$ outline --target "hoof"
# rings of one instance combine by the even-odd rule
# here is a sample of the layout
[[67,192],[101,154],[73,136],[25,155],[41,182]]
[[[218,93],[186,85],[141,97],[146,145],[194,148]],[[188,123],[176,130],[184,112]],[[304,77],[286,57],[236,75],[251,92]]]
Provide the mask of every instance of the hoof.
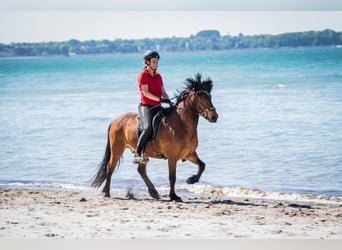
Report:
[[192,175],[194,176],[188,178],[187,181],[188,184],[193,184],[198,182],[199,180],[199,179],[196,175]]
[[104,198],[110,198],[110,194],[109,193],[105,193]]
[[173,201],[178,202],[183,202],[183,201],[180,197],[176,197],[178,198],[173,199]]
[[155,190],[149,190],[150,196],[155,199],[158,200],[160,199],[160,197],[157,191]]
[[174,194],[175,195],[170,195],[170,201],[181,202],[183,202],[183,200],[178,196]]

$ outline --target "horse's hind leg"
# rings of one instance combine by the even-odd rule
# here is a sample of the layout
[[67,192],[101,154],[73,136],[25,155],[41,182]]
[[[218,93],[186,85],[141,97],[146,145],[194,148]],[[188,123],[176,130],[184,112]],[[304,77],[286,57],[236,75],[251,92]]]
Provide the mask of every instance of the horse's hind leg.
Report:
[[187,183],[189,184],[193,184],[199,181],[200,178],[205,169],[205,163],[200,160],[196,152],[195,152],[190,155],[191,156],[186,159],[190,161],[193,163],[198,165],[198,172],[197,174],[192,176],[187,179]]
[[109,198],[110,196],[110,189],[111,177],[115,168],[115,167],[113,168],[109,166],[107,168],[106,182],[105,185],[102,190],[102,191],[105,195],[104,196]]
[[124,146],[122,146],[116,145],[115,149],[113,149],[111,153],[111,157],[108,165],[107,168],[106,182],[104,187],[102,191],[105,195],[105,197],[110,197],[110,190],[111,178],[114,171],[124,151]]
[[148,177],[146,173],[146,164],[144,163],[139,163],[138,167],[138,171],[145,183],[152,198],[159,200],[160,198],[158,193],[153,184]]

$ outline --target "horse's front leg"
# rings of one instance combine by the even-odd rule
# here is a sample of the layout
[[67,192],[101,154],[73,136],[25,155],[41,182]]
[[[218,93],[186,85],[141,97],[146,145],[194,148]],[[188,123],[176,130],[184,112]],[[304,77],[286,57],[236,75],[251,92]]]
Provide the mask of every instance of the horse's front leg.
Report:
[[146,173],[146,164],[144,163],[139,163],[138,167],[138,171],[145,183],[152,198],[159,200],[160,198],[158,193],[153,184],[148,177]]
[[197,174],[192,176],[187,179],[187,183],[189,184],[193,184],[199,181],[200,178],[205,169],[205,163],[200,160],[196,152],[194,152],[186,159],[193,163],[198,165],[198,172]]
[[176,175],[176,171],[177,161],[175,160],[170,159],[168,160],[169,172],[170,190],[170,194],[169,196],[171,201],[182,202],[182,199],[178,196],[176,195],[175,190]]

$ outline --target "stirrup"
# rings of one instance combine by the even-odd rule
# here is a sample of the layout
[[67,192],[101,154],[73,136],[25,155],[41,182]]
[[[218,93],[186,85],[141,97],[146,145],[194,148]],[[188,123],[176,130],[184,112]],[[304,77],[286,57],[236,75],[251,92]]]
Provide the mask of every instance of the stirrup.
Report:
[[134,156],[133,161],[134,164],[145,163],[146,163],[150,160],[147,158],[143,157],[140,155],[136,153]]

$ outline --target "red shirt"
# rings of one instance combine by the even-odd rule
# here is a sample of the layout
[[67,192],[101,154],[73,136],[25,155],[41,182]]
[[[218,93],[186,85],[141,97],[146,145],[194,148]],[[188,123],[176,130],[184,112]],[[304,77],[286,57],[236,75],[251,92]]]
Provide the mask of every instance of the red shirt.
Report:
[[156,71],[153,77],[151,76],[146,68],[144,68],[140,73],[138,77],[138,84],[140,92],[140,99],[141,104],[155,106],[160,106],[160,102],[149,99],[149,98],[145,97],[142,91],[142,85],[148,85],[148,88],[149,92],[158,97],[162,97],[162,91],[163,83],[161,75]]

